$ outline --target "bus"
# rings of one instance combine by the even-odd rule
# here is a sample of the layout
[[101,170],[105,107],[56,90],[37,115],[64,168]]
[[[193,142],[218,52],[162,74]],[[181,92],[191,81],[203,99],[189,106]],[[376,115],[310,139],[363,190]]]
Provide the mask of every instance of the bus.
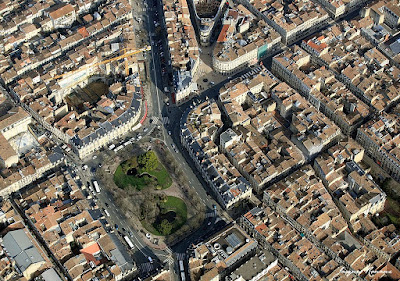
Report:
[[129,238],[129,237],[125,235],[124,238],[124,239],[131,249],[134,249],[134,245],[133,244]]
[[125,146],[121,145],[119,146],[113,150],[115,151],[113,152],[118,152],[120,150],[124,148],[124,147]]
[[96,192],[99,193],[101,192],[99,191],[101,191],[99,186],[97,182],[98,181],[93,181],[93,184]]
[[182,272],[184,272],[184,265],[182,260],[179,260],[179,265],[181,273]]

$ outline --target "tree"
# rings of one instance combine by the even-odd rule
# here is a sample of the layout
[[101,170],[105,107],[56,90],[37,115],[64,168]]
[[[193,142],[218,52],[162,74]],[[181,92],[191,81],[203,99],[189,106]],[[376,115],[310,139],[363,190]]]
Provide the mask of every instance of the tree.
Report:
[[168,197],[164,192],[159,195],[160,201],[161,202],[165,203],[166,201],[167,203]]
[[121,164],[121,167],[124,173],[126,174],[130,169],[137,168],[138,166],[138,162],[136,157],[132,157]]
[[143,170],[148,172],[153,170],[157,168],[158,164],[158,159],[156,155],[153,151],[149,151],[143,154],[138,157],[137,161],[139,165]]
[[165,236],[170,234],[172,230],[172,225],[168,220],[164,219],[160,224],[158,228],[159,232]]

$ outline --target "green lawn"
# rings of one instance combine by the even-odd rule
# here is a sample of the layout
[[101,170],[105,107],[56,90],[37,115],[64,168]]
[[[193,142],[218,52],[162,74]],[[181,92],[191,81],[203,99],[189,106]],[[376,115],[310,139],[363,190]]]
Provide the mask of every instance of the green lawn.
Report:
[[186,205],[182,199],[172,196],[167,196],[167,201],[160,204],[160,208],[161,207],[163,211],[161,212],[165,213],[169,211],[174,211],[177,215],[175,220],[173,224],[172,232],[171,233],[175,232],[177,230],[185,224],[187,219],[187,209]]
[[170,187],[172,183],[172,180],[164,166],[160,163],[159,163],[158,167],[154,170],[148,173],[156,178],[157,178],[158,185],[162,186],[161,187],[161,189],[166,189]]
[[161,207],[167,210],[172,210],[176,212],[178,216],[179,216],[185,219],[186,222],[187,214],[187,209],[186,205],[182,199],[172,196],[168,196],[166,202],[161,203]]
[[[160,202],[159,205],[161,209],[160,214],[165,214],[171,211],[175,212],[176,216],[175,221],[171,222],[172,228],[171,234],[179,229],[186,223],[187,217],[187,209],[186,205],[182,199],[172,196],[168,196],[166,202]],[[150,233],[158,236],[162,236],[161,232],[157,229],[157,225],[152,225],[144,220],[141,221],[143,227]]]
[[[157,163],[154,169],[149,171],[138,167],[133,167],[137,169],[137,175],[143,174],[142,176],[127,175],[121,165],[118,166],[114,174],[114,181],[119,188],[125,189],[131,186],[135,188],[140,191],[146,186],[153,183],[156,186],[158,186],[162,189],[166,189],[170,187],[172,183],[172,180],[167,171],[165,167],[156,159]],[[129,161],[133,158],[122,163],[129,163],[125,171],[129,170],[128,168],[132,166]],[[151,177],[147,175],[142,173],[148,173]],[[135,155],[134,163],[137,157]]]
[[114,181],[116,185],[120,188],[125,189],[130,187],[131,186],[137,189],[138,190],[142,190],[144,187],[152,182],[152,179],[149,177],[144,177],[138,178],[140,177],[129,176],[124,173],[121,167],[122,166],[118,166],[114,174]]

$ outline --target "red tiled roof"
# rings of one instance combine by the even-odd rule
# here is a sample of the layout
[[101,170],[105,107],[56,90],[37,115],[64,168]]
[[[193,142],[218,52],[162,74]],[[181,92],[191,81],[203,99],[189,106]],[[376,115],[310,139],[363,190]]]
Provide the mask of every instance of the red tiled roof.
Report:
[[228,29],[230,25],[224,25],[221,31],[217,40],[217,42],[222,42],[226,41],[226,34]]

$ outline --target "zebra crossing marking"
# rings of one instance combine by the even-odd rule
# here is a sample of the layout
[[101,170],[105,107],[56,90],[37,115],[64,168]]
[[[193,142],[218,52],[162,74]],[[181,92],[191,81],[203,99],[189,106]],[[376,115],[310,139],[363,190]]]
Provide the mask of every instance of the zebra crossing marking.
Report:
[[184,253],[176,253],[177,259],[180,260],[185,260],[185,258],[186,254]]
[[153,264],[149,262],[145,263],[144,263],[139,266],[140,270],[140,271],[145,273],[147,272],[151,272],[153,269]]
[[214,212],[210,212],[206,213],[205,217],[206,215],[206,218],[209,218],[216,217],[216,213]]

